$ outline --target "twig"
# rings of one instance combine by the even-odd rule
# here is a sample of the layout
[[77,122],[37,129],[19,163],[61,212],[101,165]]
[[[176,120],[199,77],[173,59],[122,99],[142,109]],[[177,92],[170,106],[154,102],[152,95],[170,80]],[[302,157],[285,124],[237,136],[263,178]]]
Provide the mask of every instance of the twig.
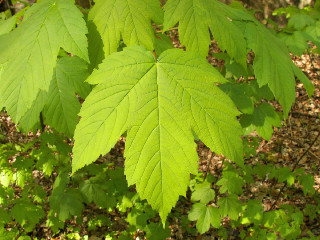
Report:
[[319,116],[314,115],[300,112],[294,111],[290,113],[292,113],[293,114],[305,116],[313,118],[319,118]]
[[[170,28],[164,32],[175,30],[178,30],[178,27],[173,27],[171,28]],[[159,33],[164,31],[163,30],[158,30],[155,32]],[[158,24],[157,27],[159,26]]]
[[319,79],[319,75],[317,70],[316,69],[318,68],[315,67],[311,57],[310,51],[308,50],[307,50],[311,65],[312,65],[314,71],[317,76],[317,79]]
[[[319,131],[316,137],[305,152],[302,154],[296,162],[292,169],[291,168],[291,172],[293,172],[295,170],[299,163],[303,158],[310,150],[316,142],[320,135],[320,131]],[[275,206],[284,190],[287,185],[287,183],[286,181],[280,190],[276,198],[276,199],[273,204],[269,210],[269,211],[274,209]]]
[[[304,147],[304,143],[300,142],[300,141],[293,138],[289,137],[290,140],[295,142],[299,144],[300,147]],[[319,157],[316,155],[311,151],[308,152],[308,153],[320,161],[320,157]]]
[[292,123],[291,124],[292,114],[291,112],[288,118],[290,130],[290,134],[292,138],[293,136]]

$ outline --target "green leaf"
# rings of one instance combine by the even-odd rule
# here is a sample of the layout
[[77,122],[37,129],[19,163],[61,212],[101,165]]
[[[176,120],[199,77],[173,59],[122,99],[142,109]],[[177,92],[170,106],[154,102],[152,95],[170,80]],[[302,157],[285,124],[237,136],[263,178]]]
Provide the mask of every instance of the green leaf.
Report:
[[195,191],[192,193],[191,200],[195,202],[196,201],[200,201],[200,203],[202,203],[206,204],[214,200],[215,196],[215,191],[211,188],[211,184],[207,182],[203,182],[205,183],[197,184],[195,187]]
[[276,177],[277,178],[279,182],[284,182],[286,181],[290,187],[294,183],[295,179],[295,175],[291,170],[290,168],[286,167],[281,167],[283,168],[278,168],[273,170],[273,172],[269,175],[269,179],[270,178]]
[[72,164],[73,172],[94,161],[101,154],[105,154],[114,146],[121,135],[128,129],[125,154],[126,160],[125,172],[129,185],[136,184],[137,189],[143,199],[147,199],[154,209],[158,209],[164,222],[167,215],[178,199],[179,195],[185,195],[189,181],[190,173],[196,173],[198,157],[196,153],[194,139],[191,127],[203,142],[218,154],[222,153],[239,164],[243,164],[242,157],[241,129],[236,119],[238,112],[232,102],[214,83],[226,80],[204,59],[176,49],[164,51],[156,61],[153,54],[140,47],[130,47],[119,53],[115,53],[108,57],[90,77],[88,81],[93,84],[98,84],[89,95],[84,103],[80,113],[81,119],[75,131],[74,159]]
[[193,204],[192,208],[188,216],[189,220],[193,221],[197,221],[196,227],[200,234],[202,234],[209,230],[211,224],[213,227],[218,228],[220,227],[221,219],[220,220],[219,210],[216,208],[211,206],[209,207],[202,203],[197,203]]
[[8,33],[16,26],[17,18],[14,16],[6,20],[2,21],[0,19],[0,35],[2,35]]
[[150,208],[146,208],[146,211],[136,210],[138,209],[134,208],[129,212],[127,217],[126,220],[129,224],[136,227],[137,228],[144,229],[147,225],[147,220],[152,218],[155,217],[155,212],[149,207]]
[[94,179],[89,179],[80,184],[80,188],[79,186],[80,191],[83,195],[85,198],[87,203],[95,202],[98,206],[105,208],[107,207],[107,197],[106,192],[103,190],[102,185],[103,187],[103,182],[99,181],[95,181]]
[[273,130],[272,126],[279,127],[281,126],[281,120],[279,116],[275,111],[273,107],[269,104],[264,102],[254,109],[254,113],[252,115],[244,114],[240,121],[246,135],[249,134],[255,130],[256,130],[259,135],[260,136],[269,141],[272,136],[273,132]]
[[87,63],[77,57],[63,57],[58,60],[57,65],[54,71],[48,94],[46,91],[40,91],[38,96],[31,107],[20,120],[21,126],[23,130],[28,131],[31,129],[35,130],[40,127],[40,112],[43,111],[44,123],[67,135],[67,136],[72,137],[76,126],[79,120],[78,114],[81,106],[79,101],[75,94],[76,93],[80,95],[83,99],[87,96],[91,89],[90,85],[84,82],[88,76]]
[[71,216],[76,216],[80,217],[83,209],[82,198],[79,192],[75,189],[67,189],[66,191],[58,194],[52,194],[49,199],[51,209],[58,215],[59,219],[59,220],[64,221],[70,217]]
[[228,11],[234,10],[215,0],[210,1],[204,0],[168,0],[165,6],[164,25],[164,31],[176,25],[179,21],[179,37],[182,45],[186,46],[187,50],[195,52],[205,58],[208,54],[209,46],[211,43],[209,29],[209,27],[220,48],[227,51],[231,57],[246,67],[246,43],[242,33],[234,24],[234,23],[228,19],[232,19],[232,17]]
[[174,48],[172,41],[170,37],[164,34],[157,34],[155,40],[155,45],[154,43],[155,50],[157,55],[159,55],[166,50],[173,48]]
[[159,223],[158,224],[151,222],[153,223],[148,224],[145,231],[146,231],[146,238],[152,240],[161,240],[169,238],[171,234],[171,230],[170,230],[167,225],[165,228]]
[[312,37],[312,40],[315,45],[319,48],[320,44],[320,21],[317,21],[314,25],[307,27],[306,32],[307,33]]
[[80,110],[81,105],[75,94],[78,93],[84,99],[90,91],[90,86],[84,82],[88,76],[87,65],[84,61],[76,57],[65,57],[58,60],[53,76],[44,108],[44,113],[45,123],[53,127],[60,132],[64,133],[70,137],[72,137],[76,126],[79,120],[78,114]]
[[305,89],[306,89],[309,96],[310,98],[314,93],[315,87],[312,83],[307,77],[296,65],[292,64],[293,69],[295,74],[299,80],[303,83]]
[[60,221],[64,221],[69,218],[70,215],[81,216],[81,214],[83,207],[82,201],[82,197],[77,189],[73,189],[67,188],[67,184],[69,183],[69,179],[67,170],[64,170],[59,174],[54,183],[53,188],[52,194],[49,198],[50,206],[54,214],[56,213]]
[[59,230],[64,228],[64,222],[60,220],[58,220],[60,219],[54,216],[54,211],[50,210],[50,212],[48,214],[48,218],[46,222],[46,226],[49,227],[50,227],[51,231],[53,231],[53,233],[57,233]]
[[232,194],[230,194],[226,197],[221,197],[218,201],[219,210],[222,217],[230,216],[228,217],[233,220],[237,220],[239,217],[240,212],[241,214],[241,202],[239,201],[237,196]]
[[303,188],[304,195],[306,195],[308,194],[312,196],[315,192],[314,184],[315,184],[313,175],[307,174],[301,174],[303,175],[299,177],[299,181]]
[[100,33],[104,43],[104,51],[106,56],[110,55],[113,52],[117,51],[121,37],[127,46],[138,45],[143,45],[150,50],[154,50],[154,31],[151,24],[151,20],[157,23],[162,23],[163,12],[160,6],[160,2],[156,0],[129,0],[125,1],[119,0],[97,0],[94,5],[89,14],[89,20],[93,21],[96,25],[97,29]]
[[245,93],[245,89],[243,86],[243,85],[227,83],[219,86],[219,88],[223,90],[226,94],[228,94],[233,101],[239,109],[240,111],[244,113],[251,114],[254,112],[254,104],[251,98]]
[[233,193],[238,195],[242,194],[243,191],[242,188],[244,184],[242,177],[240,177],[237,173],[230,171],[224,171],[222,177],[217,183],[217,185],[221,186],[219,190],[222,194],[228,191],[228,193]]
[[315,21],[312,17],[306,14],[300,13],[296,13],[298,14],[295,14],[290,18],[288,22],[288,26],[289,28],[292,27],[298,30],[301,30],[307,26],[313,25]]
[[276,98],[283,107],[284,115],[287,116],[292,104],[295,99],[295,84],[294,73],[292,67],[292,61],[289,54],[286,50],[285,45],[263,26],[250,23],[246,25],[246,35],[249,47],[252,48],[255,53],[254,66],[254,71],[260,87],[261,87],[267,84]]
[[44,212],[41,206],[37,205],[34,205],[33,203],[26,201],[21,200],[16,204],[13,207],[11,211],[12,217],[28,232],[33,230],[35,226],[39,221],[39,220],[45,216]]
[[263,214],[263,208],[261,204],[261,201],[257,200],[249,200],[246,205],[246,210],[243,214],[242,218],[241,219],[241,224],[249,224],[253,223],[256,224],[260,223],[261,220],[262,222]]
[[100,34],[97,29],[96,25],[90,20],[91,21],[87,21],[88,33],[87,38],[88,36],[88,51],[90,62],[88,69],[90,73],[94,70],[93,69],[97,68],[98,66],[102,61],[105,57],[105,54],[103,50],[104,45]]
[[60,47],[64,48],[66,51],[76,55],[88,61],[86,32],[87,34],[87,29],[81,13],[74,4],[74,0],[44,0],[39,3],[33,5],[27,12],[23,22],[13,31],[7,34],[0,36],[0,65],[3,64],[5,68],[3,73],[7,78],[1,78],[0,101],[0,105],[4,105],[6,109],[15,122],[18,122],[28,110],[36,99],[40,90],[48,91],[52,77],[53,70],[56,64],[56,60]]
[[304,53],[305,53],[308,46],[309,35],[304,32],[300,31],[294,31],[293,34],[287,35],[289,34],[284,34],[279,36],[283,39],[285,39],[284,40],[290,51],[291,52],[296,55],[299,56],[300,56]]

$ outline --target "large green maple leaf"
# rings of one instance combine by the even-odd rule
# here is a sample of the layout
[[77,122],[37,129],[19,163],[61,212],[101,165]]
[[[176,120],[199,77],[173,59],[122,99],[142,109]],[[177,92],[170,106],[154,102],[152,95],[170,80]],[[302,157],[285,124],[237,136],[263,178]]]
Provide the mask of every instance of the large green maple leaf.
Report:
[[188,186],[190,173],[196,173],[198,157],[195,150],[196,145],[194,141],[193,130],[205,144],[218,154],[222,153],[239,164],[243,164],[242,159],[241,128],[236,118],[239,113],[229,97],[214,84],[226,81],[216,69],[211,66],[204,58],[176,49],[164,51],[156,61],[151,52],[142,47],[129,47],[122,52],[111,54],[87,80],[92,84],[98,84],[89,95],[84,103],[80,113],[82,118],[76,128],[73,165],[73,172],[96,160],[100,154],[105,154],[114,146],[121,134],[127,131],[127,135],[125,155],[126,159],[125,172],[129,185],[136,184],[137,190],[142,198],[147,200],[157,210],[164,221],[180,195],[185,195]]
[[221,50],[227,50],[230,55],[245,67],[246,67],[246,42],[241,31],[232,21],[232,16],[226,10],[227,6],[215,0],[168,0],[165,6],[164,25],[164,31],[176,25],[179,21],[179,37],[182,44],[186,46],[187,50],[193,51],[204,57],[208,55],[209,45],[211,44],[209,27]]
[[87,29],[81,13],[74,4],[74,0],[44,0],[39,3],[34,5],[27,11],[23,22],[14,31],[0,36],[0,65],[5,66],[0,83],[0,105],[4,105],[6,109],[15,122],[18,122],[31,107],[40,90],[48,91],[52,77],[53,70],[56,64],[56,60],[60,47],[64,48],[66,51],[78,56],[88,61],[86,32],[87,34]]
[[92,20],[96,24],[97,28],[101,35],[104,45],[104,51],[106,56],[113,52],[117,51],[121,37],[127,46],[136,45],[143,45],[150,50],[154,50],[154,31],[151,24],[151,20],[161,24],[163,16],[163,12],[160,6],[160,2],[156,0],[97,0],[96,3],[89,14],[89,20]]

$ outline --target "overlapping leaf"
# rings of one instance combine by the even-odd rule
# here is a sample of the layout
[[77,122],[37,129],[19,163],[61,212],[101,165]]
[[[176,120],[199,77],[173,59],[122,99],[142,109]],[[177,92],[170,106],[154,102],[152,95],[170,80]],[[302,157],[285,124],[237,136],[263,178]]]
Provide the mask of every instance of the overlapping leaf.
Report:
[[83,81],[88,77],[87,64],[79,58],[74,57],[70,58],[66,57],[59,60],[55,69],[44,108],[44,113],[45,123],[56,128],[60,132],[64,133],[69,136],[73,136],[75,128],[79,120],[78,115],[81,106],[75,94],[76,93],[84,99],[90,91],[90,86]]
[[167,50],[160,55],[159,59],[155,60],[153,54],[140,47],[126,48],[123,52],[110,55],[91,76],[88,81],[93,84],[98,84],[88,96],[80,113],[82,118],[75,131],[75,139],[73,167],[73,172],[96,160],[100,154],[106,154],[114,145],[122,133],[127,131],[127,138],[125,155],[126,159],[125,174],[130,185],[135,184],[142,198],[146,198],[151,205],[160,212],[161,217],[164,221],[167,215],[178,199],[179,195],[184,195],[188,186],[190,173],[197,173],[197,157],[192,129],[206,145],[218,154],[222,153],[242,165],[242,158],[241,129],[236,119],[238,113],[230,98],[213,83],[225,81],[215,69],[203,59],[179,50]]
[[164,31],[176,25],[179,21],[179,37],[182,44],[186,46],[187,49],[197,53],[204,57],[208,55],[209,46],[211,42],[210,38],[209,27],[221,50],[227,50],[231,57],[232,57],[241,63],[246,67],[246,43],[242,33],[231,21],[232,17],[225,10],[226,6],[214,0],[169,0],[165,6],[164,25]]
[[[167,30],[179,21],[179,35],[181,43],[189,50],[199,53],[203,56],[207,56],[210,42],[209,27],[213,36],[222,50],[226,50],[231,57],[246,67],[246,57],[247,49],[251,49],[255,52],[254,71],[260,87],[268,85],[275,97],[283,107],[284,115],[286,117],[295,98],[295,74],[300,79],[306,80],[299,69],[298,70],[293,67],[292,61],[285,45],[253,17],[238,5],[236,9],[223,4],[216,0],[202,0],[198,1],[192,0],[169,0],[165,6],[164,25],[164,30]],[[314,88],[309,81],[305,81],[304,84],[310,96],[313,92]]]
[[85,60],[88,60],[86,35],[87,31],[81,12],[77,9],[72,0],[44,0],[39,3],[32,6],[27,12],[24,21],[12,32],[0,36],[0,64],[5,66],[3,76],[0,80],[0,105],[4,105],[15,122],[18,122],[31,107],[37,97],[40,90],[48,91],[58,52],[61,46],[66,51],[77,55]]
[[151,24],[151,21],[162,23],[163,13],[160,7],[160,2],[156,0],[97,0],[95,5],[89,13],[89,20],[92,20],[96,24],[97,28],[101,35],[104,45],[104,51],[107,57],[111,53],[117,51],[121,37],[127,46],[138,45],[143,45],[150,50],[154,50],[154,31]]
[[267,103],[263,103],[254,109],[254,113],[250,115],[249,114],[245,114],[241,119],[241,123],[244,129],[245,134],[249,134],[255,130],[256,130],[259,135],[260,136],[269,141],[273,133],[273,126],[278,127],[282,126],[281,125],[281,120],[279,116],[275,111],[273,107]]
[[87,64],[83,60],[77,57],[63,57],[57,61],[57,65],[54,70],[48,93],[42,90],[38,94],[38,96],[33,103],[31,108],[24,114],[20,121],[22,127],[25,131],[35,128],[35,129],[39,128],[39,120],[40,112],[43,111],[44,123],[71,137],[73,136],[74,130],[79,120],[78,115],[81,106],[75,94],[76,93],[83,98],[87,96],[91,89],[89,85],[83,81],[88,77]]

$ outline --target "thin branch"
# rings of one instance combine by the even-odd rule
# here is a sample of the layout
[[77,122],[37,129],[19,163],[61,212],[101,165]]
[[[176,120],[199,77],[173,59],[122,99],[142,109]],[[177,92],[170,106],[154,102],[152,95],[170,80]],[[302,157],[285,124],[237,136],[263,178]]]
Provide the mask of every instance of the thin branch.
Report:
[[[171,27],[173,28],[169,28],[169,29],[164,32],[166,32],[174,30],[178,30],[178,27]],[[159,33],[163,32],[163,30],[158,30],[155,32]],[[156,27],[160,26],[161,25],[157,25]]]
[[317,68],[315,66],[311,57],[310,51],[308,50],[307,50],[310,61],[314,71],[317,76],[317,80],[318,79],[320,78],[317,69],[316,71]]
[[[303,158],[310,150],[316,142],[318,139],[320,135],[320,131],[319,131],[316,137],[310,145],[305,151],[299,158],[296,162],[292,169],[291,168],[291,172],[293,172],[295,170],[299,163]],[[276,199],[273,204],[269,210],[269,211],[274,209],[274,208],[280,197],[287,185],[287,183],[286,181],[280,190],[276,198]]]
[[290,112],[293,114],[300,115],[313,118],[319,118],[319,116],[314,115],[301,112],[294,111]]

